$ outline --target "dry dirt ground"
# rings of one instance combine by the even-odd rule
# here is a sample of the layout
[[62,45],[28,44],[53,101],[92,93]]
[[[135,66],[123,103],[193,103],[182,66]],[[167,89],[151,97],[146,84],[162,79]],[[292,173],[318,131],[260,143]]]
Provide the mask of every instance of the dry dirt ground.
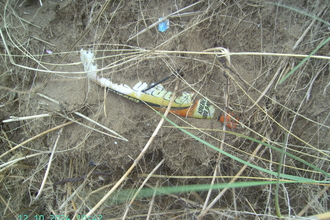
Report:
[[[1,3],[1,12],[0,121],[6,120],[13,116],[19,117],[48,114],[48,117],[1,123],[1,182],[0,215],[6,219],[20,219],[18,215],[28,215],[31,220],[36,215],[66,215],[70,217],[86,214],[124,174],[149,140],[161,117],[148,107],[133,102],[108,91],[87,79],[80,61],[79,52],[82,48],[94,51],[101,74],[116,83],[124,83],[132,86],[140,81],[151,83],[159,81],[177,69],[182,69],[184,81],[180,81],[178,93],[195,91],[198,98],[205,96],[217,106],[216,115],[220,116],[222,109],[236,114],[242,124],[234,129],[226,129],[273,144],[286,145],[292,153],[329,173],[329,58],[329,42],[315,53],[324,58],[311,58],[283,83],[278,81],[304,58],[284,54],[309,54],[329,37],[330,26],[299,12],[261,0],[241,1],[147,1],[140,0],[130,1],[44,0],[14,0]],[[149,148],[136,167],[121,185],[119,189],[134,189],[139,187],[147,174],[164,158],[164,163],[154,173],[168,177],[152,177],[145,187],[208,184],[213,179],[195,177],[217,175],[216,183],[227,182],[242,168],[242,164],[222,155],[181,132],[165,122]],[[275,219],[274,185],[229,189],[203,219]],[[217,119],[206,119],[182,118],[170,115],[170,119],[182,127],[194,127],[199,129],[188,129],[196,136],[246,161],[259,144],[234,135],[221,132],[224,127]],[[327,211],[330,204],[325,186],[304,184],[280,186],[280,209],[284,216],[297,216],[309,203],[314,202],[302,215],[307,216]],[[199,215],[207,196],[207,191],[159,196],[155,198],[150,215],[151,219],[195,219]],[[279,1],[327,21],[330,17],[328,1]],[[233,52],[278,53],[283,55],[230,55],[231,64],[226,64],[234,71],[227,71],[216,56],[202,52],[214,47],[224,47]],[[277,171],[281,154],[263,146],[258,153],[253,163],[266,169]],[[320,180],[326,178],[292,158],[285,158],[285,173]],[[113,197],[100,206],[94,214],[102,215],[104,220],[123,216],[128,202],[114,202]],[[150,198],[133,201],[126,218],[145,219],[150,207]],[[82,114],[115,131],[129,141],[123,141],[91,129],[95,128],[108,134],[104,129],[78,116],[75,112]],[[160,33],[154,25],[158,19],[171,14],[169,30]],[[275,177],[248,167],[240,176],[268,178]],[[173,90],[175,81],[173,77],[162,84],[169,90]],[[81,120],[49,132],[43,132],[73,120]],[[167,176],[196,176],[189,178],[171,178]],[[209,199],[214,199],[220,192],[214,191]],[[238,181],[252,181],[246,177]],[[44,180],[44,188],[39,191]],[[40,134],[36,139],[28,140]],[[21,159],[11,164],[16,159]]]

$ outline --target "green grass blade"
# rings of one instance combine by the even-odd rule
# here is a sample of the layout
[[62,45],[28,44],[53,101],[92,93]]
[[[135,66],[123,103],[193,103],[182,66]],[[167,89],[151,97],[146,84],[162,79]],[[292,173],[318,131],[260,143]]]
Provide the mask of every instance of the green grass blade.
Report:
[[322,47],[328,42],[330,41],[330,37],[328,38],[322,43],[317,47],[305,58],[296,66],[280,80],[278,84],[281,84],[282,83],[289,77],[301,66],[313,55]]
[[282,4],[274,2],[268,2],[266,3],[271,4],[286,8],[292,11],[295,11],[296,12],[312,18],[317,20],[329,26],[330,26],[330,23],[314,15],[308,13],[302,10],[298,9],[297,8]]
[[[278,181],[258,181],[244,182],[224,183],[212,184],[214,185],[209,184],[189,185],[175,186],[171,186],[161,187],[156,189],[150,188],[142,188],[136,198],[137,199],[151,198],[154,195],[158,196],[168,194],[186,193],[194,191],[197,192],[202,191],[206,191],[210,189],[214,190],[218,190],[226,188],[234,188],[253,187],[281,183],[279,184],[284,184],[303,183],[300,181],[287,181],[282,180]],[[126,190],[121,190],[115,193],[111,198],[106,201],[106,205],[110,206],[111,205],[117,205],[131,200],[137,189],[124,189]],[[323,184],[330,183],[330,181],[322,181]],[[100,197],[103,195],[101,191],[99,195],[94,195]],[[308,182],[314,182],[313,180]]]
[[[188,131],[182,128],[176,124],[168,118],[163,116],[162,114],[155,110],[155,112],[163,117],[171,124],[177,128],[181,131],[198,141],[215,150],[239,162],[251,167],[267,173],[278,177],[278,173],[263,168],[250,163],[235,156],[218,148],[211,144],[199,138]],[[287,152],[283,152],[287,155],[301,162],[317,171],[318,171],[327,177],[330,178],[330,174],[315,166],[298,157],[295,156]],[[238,133],[226,131],[229,133],[240,137],[248,139],[255,142],[271,148],[280,152],[282,150],[271,145],[255,139]],[[280,178],[285,178],[291,180],[304,182],[305,181],[317,181],[307,178],[301,177],[285,174],[280,174]]]
[[282,168],[284,157],[284,152],[286,151],[286,147],[288,142],[288,133],[286,133],[284,143],[282,148],[281,151],[280,159],[278,167],[278,173],[276,186],[275,191],[275,207],[278,218],[279,217],[283,216],[281,214],[279,202],[279,194],[278,196],[280,184],[280,178],[279,178],[281,171],[282,173]]
[[[286,75],[280,80],[278,84],[280,84],[282,83],[289,77],[302,65],[313,55],[330,40],[330,37],[327,39],[317,47],[305,58],[294,68]],[[330,23],[314,15],[308,13],[302,10],[286,5],[278,3],[270,2],[266,2],[269,4],[277,5],[278,6],[289,9],[289,10],[294,11],[317,20],[327,25],[328,26],[330,26]]]
[[[287,152],[282,152],[286,155],[296,160],[301,162],[317,171],[321,173],[327,177],[330,178],[330,174],[314,165],[292,154]],[[250,140],[268,147],[273,149],[281,153],[282,151],[281,149],[264,142],[258,140],[241,134],[229,131],[228,132],[228,133],[233,134],[240,137]]]

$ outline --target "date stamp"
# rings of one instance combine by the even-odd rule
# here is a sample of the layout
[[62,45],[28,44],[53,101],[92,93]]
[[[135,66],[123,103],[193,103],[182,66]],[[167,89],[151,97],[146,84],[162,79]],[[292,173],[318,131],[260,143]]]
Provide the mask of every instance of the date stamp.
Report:
[[35,215],[31,217],[30,215],[30,217],[27,215],[19,215],[17,216],[19,220],[100,220],[104,217],[101,215],[88,216],[86,215],[78,215],[74,218],[70,218],[69,216],[61,215]]

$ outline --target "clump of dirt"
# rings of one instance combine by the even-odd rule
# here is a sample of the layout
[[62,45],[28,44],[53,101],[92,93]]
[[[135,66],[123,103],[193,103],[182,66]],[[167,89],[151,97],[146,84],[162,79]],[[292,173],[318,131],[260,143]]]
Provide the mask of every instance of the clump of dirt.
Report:
[[[180,70],[183,75],[181,80],[174,76],[162,83],[167,90],[173,91],[175,82],[180,81],[177,93],[196,92],[195,100],[206,96],[216,107],[216,117],[212,119],[185,118],[169,115],[169,119],[202,140],[245,161],[249,161],[258,144],[239,135],[247,136],[281,148],[285,145],[288,152],[328,172],[329,124],[329,62],[329,43],[322,46],[315,57],[306,62],[283,83],[278,82],[304,58],[295,54],[307,55],[327,39],[329,28],[325,23],[305,14],[310,14],[329,21],[329,7],[320,1],[286,2],[289,6],[305,12],[301,13],[271,2],[257,1],[167,1],[93,2],[68,0],[64,1],[9,1],[3,3],[1,37],[1,94],[0,113],[2,133],[1,161],[2,165],[1,215],[7,217],[41,214],[46,217],[57,214],[75,217],[88,213],[124,174],[134,162],[151,137],[161,118],[155,111],[144,105],[140,105],[111,92],[88,79],[81,63],[79,53],[80,49],[89,49],[95,53],[100,76],[109,78],[112,82],[132,86],[139,82],[155,83]],[[166,121],[143,157],[121,186],[121,190],[138,188],[149,173],[164,159],[161,166],[145,186],[154,187],[202,184],[210,184],[213,176],[221,176],[214,182],[227,182],[242,169],[243,165],[182,132]],[[273,199],[274,187],[269,185],[241,188],[225,194],[210,213],[211,218],[234,217],[248,218],[262,214],[266,218],[275,218]],[[173,218],[196,219],[209,195],[204,191],[157,196],[152,212],[153,218]],[[282,198],[280,205],[284,215],[296,216],[311,201],[310,192],[314,190],[316,194],[322,190],[320,186],[302,185],[284,186],[281,192],[289,201]],[[252,163],[266,169],[276,171],[283,155],[271,148],[262,147]],[[115,218],[123,216],[128,201],[120,202],[121,194],[106,201],[95,213],[107,218]],[[324,175],[316,176],[315,171],[309,172],[305,164],[290,157],[284,161],[284,173],[324,181]],[[135,200],[126,216],[133,218],[146,218],[150,206],[149,199]],[[218,117],[226,112],[233,113],[241,123],[236,129],[229,128],[220,123]],[[275,178],[250,167],[240,173],[242,180],[247,181],[251,178]],[[301,215],[311,215],[325,211],[330,202],[320,200],[318,207],[311,208]],[[158,32],[156,23],[160,17],[169,16],[170,28],[164,32]],[[231,52],[246,52],[247,54],[224,56],[212,54],[220,51],[220,47],[227,48]],[[81,115],[109,128],[128,140],[123,140]],[[11,117],[38,116],[33,119],[5,122]],[[219,191],[210,194],[210,199],[215,199]],[[225,127],[230,133],[221,132]]]

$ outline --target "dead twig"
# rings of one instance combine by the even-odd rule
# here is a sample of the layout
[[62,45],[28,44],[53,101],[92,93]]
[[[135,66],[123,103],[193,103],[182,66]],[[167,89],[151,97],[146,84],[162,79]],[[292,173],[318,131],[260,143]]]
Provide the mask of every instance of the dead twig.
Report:
[[[102,199],[85,215],[87,216],[91,216],[109,197],[122,183],[132,171],[146,152],[156,136],[157,135],[165,120],[166,119],[162,118],[153,133],[149,140],[141,152],[135,160],[131,166],[126,172]],[[175,95],[178,88],[178,84],[179,82],[177,81],[171,98],[166,110],[164,114],[164,117],[168,117],[167,116],[171,108],[171,106],[175,98]]]

